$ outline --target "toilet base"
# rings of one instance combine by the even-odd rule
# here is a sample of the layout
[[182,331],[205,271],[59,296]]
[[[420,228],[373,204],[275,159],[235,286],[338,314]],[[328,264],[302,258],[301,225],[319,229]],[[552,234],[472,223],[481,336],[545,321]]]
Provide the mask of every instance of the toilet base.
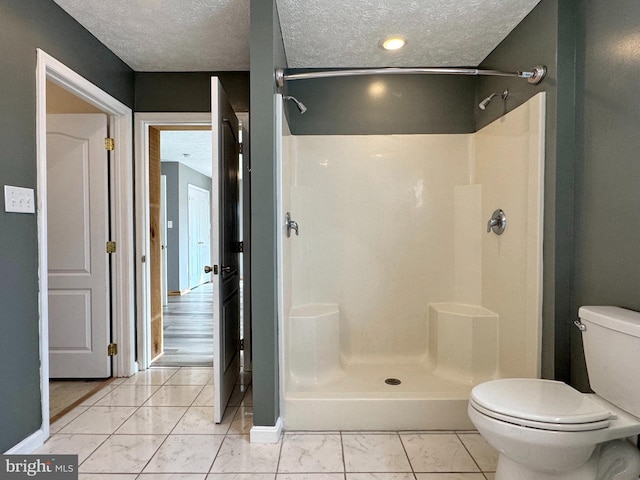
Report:
[[500,453],[495,480],[637,480],[640,474],[640,453],[636,446],[625,440],[615,440],[597,446],[589,460],[577,469],[566,472],[547,472],[529,467],[514,461]]

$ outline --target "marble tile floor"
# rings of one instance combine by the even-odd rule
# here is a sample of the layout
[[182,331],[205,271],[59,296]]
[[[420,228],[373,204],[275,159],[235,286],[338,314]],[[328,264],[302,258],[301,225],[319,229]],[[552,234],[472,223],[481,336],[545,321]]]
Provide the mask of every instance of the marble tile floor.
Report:
[[493,480],[498,455],[477,432],[286,432],[278,444],[251,444],[249,440],[253,408],[249,374],[242,375],[221,424],[213,423],[212,368],[153,368],[127,379],[118,379],[51,425],[52,437],[35,453],[79,454],[80,480],[397,480]]

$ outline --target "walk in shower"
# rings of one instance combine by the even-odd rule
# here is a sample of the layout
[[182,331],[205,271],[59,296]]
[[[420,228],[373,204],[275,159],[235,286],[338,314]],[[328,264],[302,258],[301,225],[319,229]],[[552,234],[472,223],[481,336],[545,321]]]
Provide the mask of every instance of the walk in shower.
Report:
[[[277,134],[279,176],[279,280],[281,415],[288,430],[373,430],[460,429],[473,428],[465,413],[471,387],[483,381],[504,377],[538,377],[540,373],[542,255],[542,218],[544,146],[544,92],[477,132],[469,134],[371,135],[291,135],[282,112],[282,96],[276,95],[275,102],[282,131]],[[489,222],[494,211],[503,210],[507,226],[500,236]]]

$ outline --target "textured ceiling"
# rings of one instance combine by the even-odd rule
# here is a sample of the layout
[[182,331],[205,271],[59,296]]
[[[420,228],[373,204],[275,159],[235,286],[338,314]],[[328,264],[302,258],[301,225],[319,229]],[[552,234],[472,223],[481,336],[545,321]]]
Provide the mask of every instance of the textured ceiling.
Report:
[[[540,0],[276,0],[279,13],[289,68],[415,66],[477,66],[537,4]],[[132,68],[140,72],[167,71],[236,71],[249,69],[249,0],[53,0]],[[407,38],[408,44],[400,51],[388,52],[378,47],[379,41],[391,34],[400,34]]]
[[[277,0],[287,59],[290,68],[319,67],[449,66],[477,66],[537,4],[540,0]],[[379,40],[398,33],[407,39],[407,45],[399,51],[389,52],[379,47]]]
[[58,4],[134,70],[140,72],[163,71],[230,71],[249,70],[249,0],[53,0]]
[[161,135],[160,147],[161,149],[161,162],[179,162],[209,177],[212,177],[212,134],[210,130],[202,130],[198,131],[184,130],[174,131],[162,130]]

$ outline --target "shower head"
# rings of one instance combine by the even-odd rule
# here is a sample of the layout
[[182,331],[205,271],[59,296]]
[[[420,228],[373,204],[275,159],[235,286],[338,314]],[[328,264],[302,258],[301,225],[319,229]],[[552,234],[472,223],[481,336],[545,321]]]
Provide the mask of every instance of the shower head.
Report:
[[[493,93],[487,97],[478,104],[478,106],[481,110],[485,110],[488,105],[491,101],[497,94]],[[505,89],[501,95],[501,97],[504,101],[508,97],[509,93],[507,89]]]
[[284,101],[285,100],[291,100],[296,106],[301,114],[303,114],[307,111],[307,107],[301,102],[294,97],[292,96],[283,96]]
[[479,103],[478,107],[482,110],[485,110],[487,106],[490,102],[496,95],[497,94],[493,93],[491,95],[487,97]]

